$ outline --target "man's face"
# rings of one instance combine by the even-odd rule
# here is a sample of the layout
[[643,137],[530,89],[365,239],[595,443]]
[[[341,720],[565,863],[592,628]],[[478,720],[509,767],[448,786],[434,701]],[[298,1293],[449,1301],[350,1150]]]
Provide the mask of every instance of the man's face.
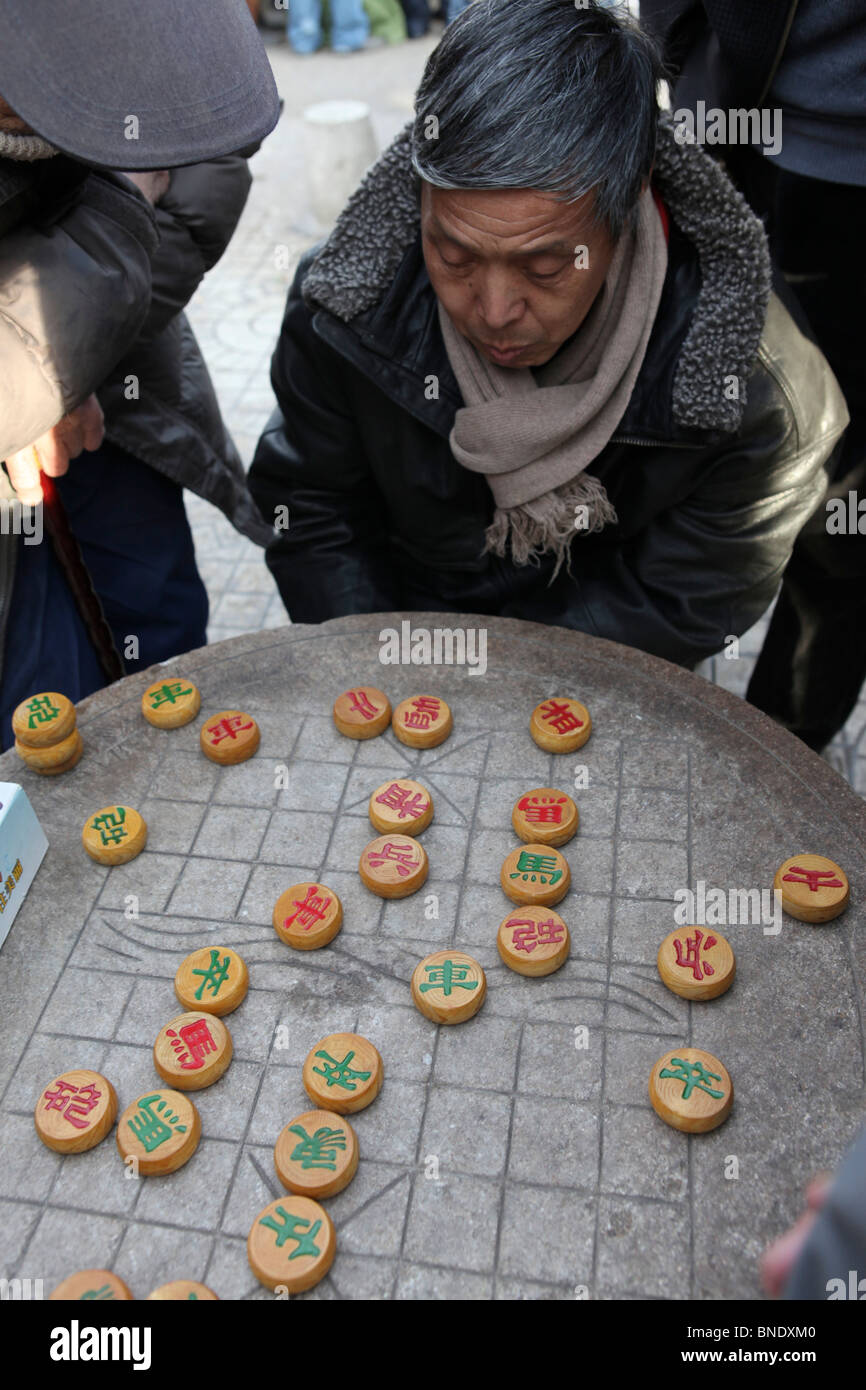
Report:
[[544,365],[579,328],[606,276],[615,249],[606,230],[592,221],[593,193],[572,204],[562,203],[549,195],[530,190],[442,190],[426,183],[422,184],[421,223],[424,258],[432,286],[458,331],[487,359],[502,367],[525,368]]

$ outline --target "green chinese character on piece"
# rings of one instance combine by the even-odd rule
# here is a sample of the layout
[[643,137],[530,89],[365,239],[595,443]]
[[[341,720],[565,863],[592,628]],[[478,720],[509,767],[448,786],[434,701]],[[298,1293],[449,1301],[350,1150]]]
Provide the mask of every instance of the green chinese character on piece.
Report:
[[292,1161],[299,1161],[303,1170],[322,1168],[336,1171],[337,1149],[346,1150],[346,1136],[344,1130],[325,1127],[318,1128],[311,1137],[300,1124],[289,1126],[290,1131],[301,1138],[290,1157]]
[[671,1060],[672,1069],[664,1068],[659,1073],[659,1078],[670,1078],[683,1082],[684,1088],[681,1099],[688,1100],[693,1090],[697,1089],[716,1099],[723,1099],[724,1092],[711,1089],[707,1083],[711,1078],[721,1082],[721,1077],[709,1071],[698,1061],[688,1063],[674,1056]]
[[453,989],[459,987],[470,991],[478,986],[478,980],[466,982],[471,968],[448,959],[440,965],[426,965],[425,969],[429,977],[428,981],[420,986],[420,992],[426,992],[433,989],[441,989],[446,997],[451,995]]
[[288,1213],[282,1206],[278,1206],[275,1213],[280,1219],[281,1224],[271,1215],[262,1218],[259,1224],[277,1232],[276,1245],[280,1250],[288,1238],[297,1242],[296,1249],[287,1257],[290,1261],[303,1255],[318,1256],[321,1252],[314,1242],[322,1224],[321,1219],[317,1220],[308,1231],[298,1232],[298,1228],[310,1227],[310,1221]]
[[555,885],[563,877],[563,871],[556,867],[557,861],[555,856],[538,854],[521,850],[515,871],[508,876],[513,879],[520,877],[525,881],[529,879],[535,883],[537,876],[543,884]]
[[122,828],[125,821],[126,808],[118,805],[113,812],[106,812],[93,818],[90,829],[99,831],[103,845],[116,844],[128,835],[128,831]]
[[[186,1133],[188,1126],[178,1123],[180,1117],[173,1113],[159,1093],[154,1093],[137,1102],[139,1112],[126,1122],[147,1153],[151,1153],[172,1137],[172,1133]],[[152,1107],[155,1103],[158,1114],[154,1114]]]
[[52,704],[49,697],[46,695],[41,698],[35,697],[25,706],[29,712],[28,728],[33,729],[38,725],[50,722],[59,716],[60,710]]
[[192,694],[192,688],[183,689],[181,682],[165,683],[157,690],[151,692],[151,709],[156,709],[165,704],[175,704],[176,700],[183,696]]
[[114,1299],[114,1294],[110,1285],[104,1285],[97,1289],[85,1291],[80,1297],[79,1301],[90,1300],[98,1300],[102,1301]]
[[355,1082],[359,1080],[366,1080],[370,1078],[372,1072],[352,1070],[349,1065],[355,1054],[354,1050],[350,1050],[341,1062],[337,1062],[326,1052],[321,1050],[316,1052],[315,1056],[324,1059],[325,1067],[312,1067],[313,1072],[325,1077],[328,1088],[335,1084],[347,1090],[354,1092],[357,1088]]
[[210,989],[214,996],[218,995],[219,990],[228,977],[230,962],[230,956],[226,955],[220,963],[218,950],[211,947],[211,957],[209,966],[205,969],[194,969],[191,974],[202,976],[202,981],[194,996],[196,1000],[200,1000],[206,987]]

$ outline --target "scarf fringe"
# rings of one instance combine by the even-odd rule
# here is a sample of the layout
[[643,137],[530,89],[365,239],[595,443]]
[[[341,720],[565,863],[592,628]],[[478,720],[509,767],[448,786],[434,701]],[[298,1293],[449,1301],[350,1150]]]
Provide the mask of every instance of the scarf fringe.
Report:
[[618,517],[602,483],[594,476],[582,473],[578,478],[518,507],[496,509],[493,521],[487,529],[485,551],[504,558],[510,543],[511,557],[516,566],[539,565],[542,554],[551,553],[556,557],[551,584],[564,563],[571,574],[571,545],[576,536],[600,532],[607,524],[617,524]]

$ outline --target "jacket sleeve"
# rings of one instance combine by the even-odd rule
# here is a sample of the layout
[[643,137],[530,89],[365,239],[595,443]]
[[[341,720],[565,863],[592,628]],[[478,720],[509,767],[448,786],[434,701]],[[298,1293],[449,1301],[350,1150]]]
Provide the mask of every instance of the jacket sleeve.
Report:
[[[689,668],[723,648],[727,637],[739,636],[756,622],[774,598],[798,534],[824,498],[830,458],[848,422],[847,408],[835,378],[817,347],[799,334],[786,310],[773,295],[757,368],[764,380],[747,383],[755,406],[746,410],[740,431],[728,446],[721,445],[700,486],[629,541],[580,566],[580,538],[572,546],[573,580],[560,576],[553,590],[563,604],[563,613],[550,619],[643,649]],[[664,466],[663,457],[653,462],[651,449],[634,451],[647,457],[647,469]]]
[[0,385],[0,460],[29,445],[98,388],[135,339],[148,311],[151,287],[151,258],[156,242],[151,212],[141,200],[110,177],[92,175],[84,184],[79,201],[56,222],[43,225],[27,219],[0,237],[0,361],[4,365]]
[[144,330],[145,337],[154,336],[189,303],[207,272],[217,263],[231,240],[245,206],[252,180],[247,162],[241,155],[232,155],[172,170],[169,188],[155,209],[160,244],[154,259],[151,309]]
[[278,405],[259,443],[249,475],[250,489],[268,524],[281,523],[278,507],[288,507],[288,528],[278,530],[267,551],[267,562],[293,621],[314,622],[348,614],[391,610],[395,605],[387,565],[387,534],[382,521],[386,508],[377,488],[354,420],[342,358],[316,336],[310,311],[299,298],[297,278],[290,294],[281,333],[272,364],[272,382]]

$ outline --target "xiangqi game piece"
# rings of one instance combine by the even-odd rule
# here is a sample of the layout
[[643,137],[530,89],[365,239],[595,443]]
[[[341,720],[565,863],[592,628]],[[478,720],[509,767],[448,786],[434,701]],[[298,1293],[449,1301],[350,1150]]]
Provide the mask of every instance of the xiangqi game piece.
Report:
[[273,925],[281,941],[298,950],[316,950],[329,944],[341,930],[343,917],[341,901],[333,890],[317,882],[303,882],[290,887],[281,894],[275,905],[273,913]]
[[177,1280],[163,1285],[152,1291],[147,1297],[148,1301],[152,1300],[161,1301],[219,1301],[217,1295],[204,1284],[189,1280]]
[[394,899],[406,897],[417,891],[427,879],[429,868],[428,859],[424,849],[414,838],[401,834],[382,835],[366,846],[359,860],[359,871],[362,881],[368,889],[380,897]]
[[104,1076],[91,1070],[71,1069],[59,1075],[41,1092],[35,1108],[34,1118],[37,1135],[48,1148],[60,1153],[79,1153],[93,1148],[107,1136],[117,1116],[118,1102],[114,1088]]
[[692,1047],[680,1047],[666,1053],[653,1067],[649,1082],[650,1099],[656,1113],[673,1128],[690,1133],[708,1132],[722,1124],[730,1112],[733,1101],[733,1088],[730,1076],[721,1062],[710,1053]]
[[509,968],[522,975],[539,977],[551,974],[560,968],[568,958],[570,950],[570,936],[566,924],[560,916],[550,908],[534,906],[522,906],[507,915],[500,925],[497,936],[497,946],[501,959]]
[[347,737],[357,740],[366,740],[382,734],[390,725],[392,712],[390,701],[382,691],[374,687],[360,685],[341,693],[334,702],[333,719],[338,732]]
[[717,929],[704,926],[685,926],[672,932],[662,941],[657,954],[657,967],[663,983],[675,993],[688,999],[705,1000],[715,998],[729,989],[734,980],[736,969],[734,953],[728,941]]
[[185,1013],[173,1019],[159,1033],[153,1046],[153,1059],[155,1068],[162,1080],[182,1091],[200,1090],[214,1084],[228,1068],[233,1054],[232,1040],[227,1028],[217,1016],[197,1011]]
[[196,1150],[201,1134],[201,1121],[196,1107],[188,1097],[172,1089],[159,1089],[143,1095],[124,1110],[118,1122],[116,1137],[118,1150],[124,1159],[135,1158],[140,1175],[155,1176],[171,1173],[187,1163]]
[[32,749],[16,740],[15,750],[21,760],[32,770],[42,775],[57,775],[70,770],[78,764],[82,755],[84,746],[80,733],[75,728],[68,737],[58,744]]
[[169,729],[180,727],[191,721],[199,713],[201,702],[200,691],[191,681],[173,676],[167,676],[148,687],[142,695],[141,706],[144,718],[155,727]]
[[144,849],[147,841],[147,825],[138,812],[128,806],[113,805],[102,808],[87,819],[82,834],[83,846],[90,857],[101,864],[116,866],[132,860]]
[[562,791],[548,787],[531,790],[519,798],[513,807],[512,816],[512,827],[523,842],[559,846],[570,840],[577,831],[579,823],[578,809],[572,798]]
[[67,697],[57,692],[41,692],[29,697],[16,707],[12,716],[12,731],[16,740],[31,748],[46,747],[64,741],[76,727],[76,712],[74,706]]
[[394,710],[392,725],[396,738],[407,746],[422,749],[428,749],[439,745],[447,739],[453,728],[453,717],[448,704],[439,697],[428,695],[417,695],[404,700]]
[[62,1281],[49,1296],[49,1301],[133,1301],[133,1294],[124,1281],[110,1271],[102,1269],[89,1269],[76,1272]]
[[815,924],[830,921],[842,913],[848,905],[850,889],[847,877],[839,865],[828,857],[812,854],[800,854],[788,859],[777,870],[774,880],[774,889],[780,890],[783,910],[799,920]]
[[221,765],[233,765],[251,758],[258,749],[260,742],[259,726],[251,716],[236,710],[224,710],[206,719],[200,730],[200,745],[203,752],[209,759]]
[[538,843],[531,843],[523,847],[514,850],[506,857],[501,870],[500,881],[504,892],[513,902],[530,905],[553,906],[564,898],[570,886],[570,871],[568,863],[556,848]]
[[449,1025],[463,1022],[474,1016],[484,1003],[487,990],[485,974],[480,964],[472,957],[458,950],[442,950],[427,956],[416,967],[411,978],[411,989],[413,1000],[421,1013],[436,1023]]
[[410,779],[397,778],[383,784],[371,794],[368,809],[369,818],[374,828],[382,835],[395,832],[414,837],[422,833],[433,820],[434,809],[431,795],[421,784]]
[[348,1033],[337,1033],[323,1038],[309,1053],[304,1064],[302,1077],[304,1088],[315,1106],[341,1114],[354,1113],[367,1107],[378,1095],[384,1079],[382,1059],[374,1045],[359,1035]]
[[333,1112],[314,1109],[296,1117],[280,1133],[274,1149],[274,1163],[277,1174],[284,1187],[291,1192],[320,1200],[337,1194],[350,1183],[358,1168],[359,1152],[357,1137],[347,1118]]
[[592,721],[588,710],[582,703],[572,698],[557,698],[546,699],[533,710],[530,722],[531,735],[536,744],[547,751],[557,753],[569,753],[584,745],[592,733]]
[[233,1012],[242,1002],[248,992],[249,978],[246,964],[237,953],[229,948],[219,946],[201,948],[187,956],[177,970],[174,982],[175,992],[179,1001],[187,1010],[203,1012],[221,1017]]
[[271,1203],[256,1216],[247,1241],[248,1260],[253,1273],[264,1286],[272,1290],[285,1288],[289,1294],[301,1293],[315,1286],[330,1270],[336,1251],[336,1235],[333,1223],[323,1207],[307,1197],[290,1194]]

